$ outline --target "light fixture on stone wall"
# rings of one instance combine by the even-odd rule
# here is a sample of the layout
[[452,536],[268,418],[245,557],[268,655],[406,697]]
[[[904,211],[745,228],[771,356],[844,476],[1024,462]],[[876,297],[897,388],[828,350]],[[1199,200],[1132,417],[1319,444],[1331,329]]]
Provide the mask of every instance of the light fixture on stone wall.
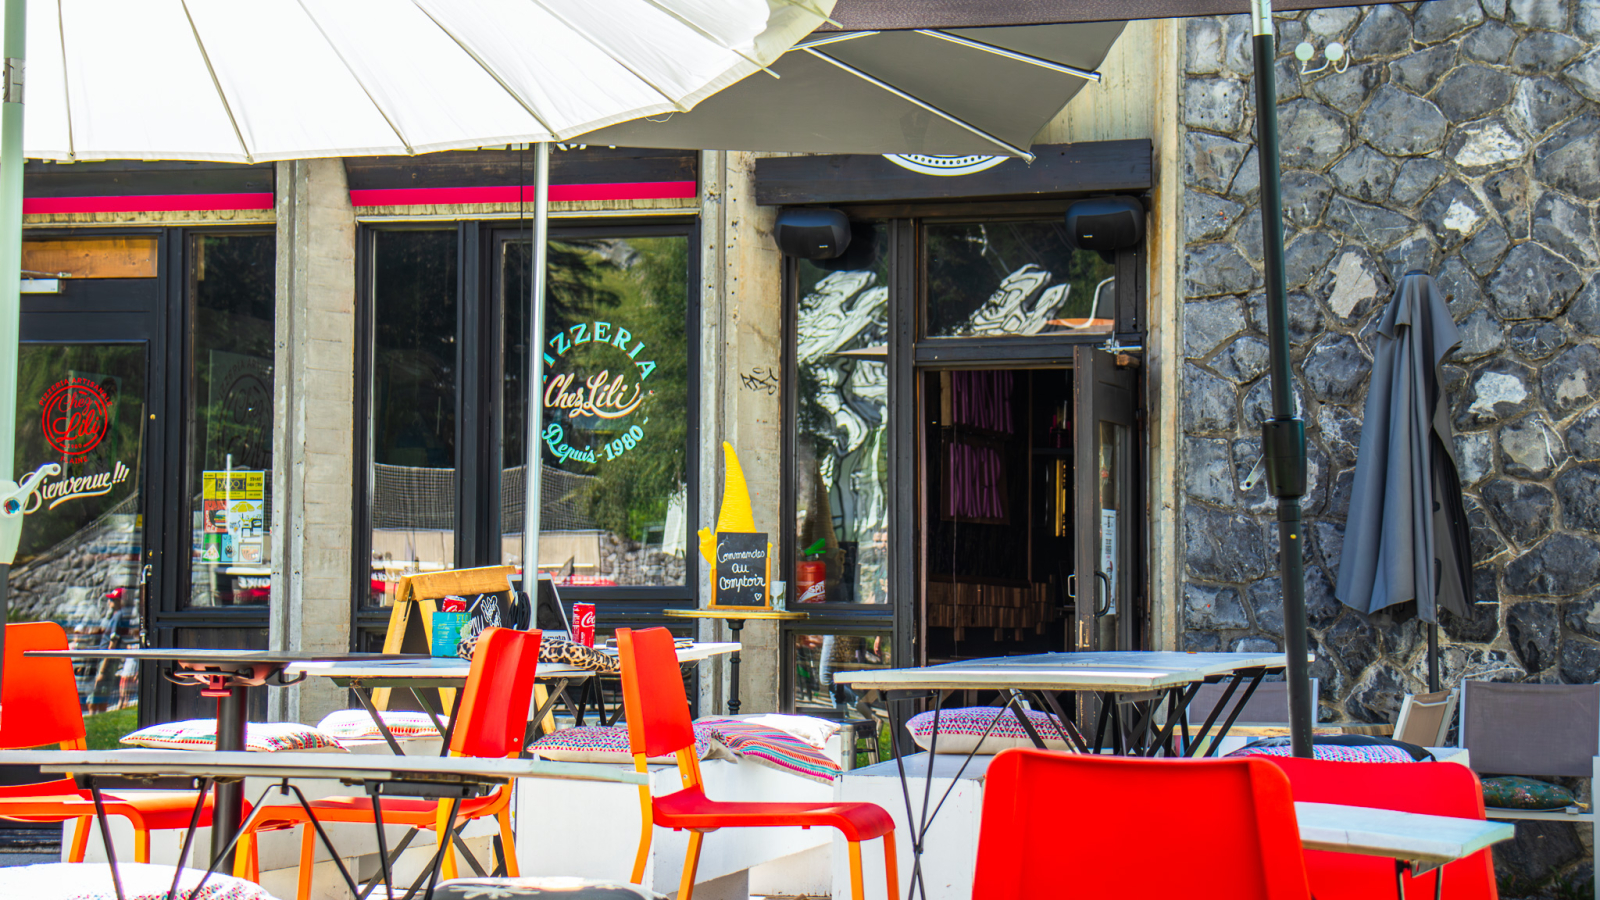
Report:
[[1316,47],[1308,41],[1303,41],[1296,46],[1295,55],[1302,63],[1301,76],[1318,73],[1332,67],[1335,72],[1342,73],[1346,71],[1350,63],[1343,44],[1338,42],[1328,43],[1323,52],[1326,61],[1315,69],[1307,68],[1316,55]]

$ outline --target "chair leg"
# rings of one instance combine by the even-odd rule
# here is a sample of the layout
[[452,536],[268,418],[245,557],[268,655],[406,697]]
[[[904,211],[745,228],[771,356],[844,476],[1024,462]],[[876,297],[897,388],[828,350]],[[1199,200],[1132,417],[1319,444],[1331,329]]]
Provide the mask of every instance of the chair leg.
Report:
[[646,794],[641,805],[641,831],[631,879],[632,884],[642,885],[653,838],[653,826],[652,809],[647,787],[640,790]]
[[692,900],[693,892],[704,833],[697,831],[690,831],[688,847],[677,900]]
[[92,823],[92,819],[88,817],[81,817],[75,820],[74,831],[68,861],[76,863],[84,861]]
[[864,880],[860,842],[850,841],[848,845],[851,891],[852,900],[864,900]]
[[444,848],[440,872],[441,878],[446,880],[458,877],[455,847],[449,843],[446,836],[452,824],[449,819],[450,813],[450,806],[440,801],[436,813],[436,841]]
[[511,824],[509,804],[506,809],[502,809],[496,816],[499,826],[503,851],[505,856],[506,873],[508,877],[519,877],[520,873],[516,853],[513,830]]
[[897,855],[894,832],[889,830],[882,839],[885,856],[885,865],[887,880],[887,900],[898,900],[898,888]]
[[134,837],[135,841],[134,854],[136,863],[148,863],[150,859],[150,832],[142,827],[136,827]]
[[300,867],[297,894],[297,900],[311,900],[312,880],[315,861],[315,826],[308,822],[302,826],[302,835],[300,859]]

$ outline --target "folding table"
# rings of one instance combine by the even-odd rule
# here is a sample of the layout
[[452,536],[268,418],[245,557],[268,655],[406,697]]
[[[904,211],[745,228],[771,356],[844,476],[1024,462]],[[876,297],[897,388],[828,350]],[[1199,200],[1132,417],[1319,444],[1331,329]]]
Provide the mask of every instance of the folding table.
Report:
[[[314,661],[397,659],[394,655],[367,653],[328,653],[218,649],[133,648],[116,650],[77,649],[28,651],[28,656],[126,660],[130,659],[173,664],[173,668],[161,674],[171,682],[200,687],[202,696],[218,698],[216,745],[217,751],[244,751],[249,692],[264,685],[290,686],[306,676],[292,677],[285,671],[291,664]],[[232,842],[242,817],[242,782],[217,781],[214,802],[212,840],[214,854]]]
[[[443,854],[454,841],[455,817],[462,800],[479,795],[518,778],[544,778],[626,784],[646,784],[648,775],[614,767],[552,762],[535,759],[483,759],[468,757],[351,756],[343,754],[283,752],[119,750],[115,751],[0,751],[0,765],[38,766],[45,773],[68,773],[84,779],[95,800],[98,821],[119,899],[123,897],[112,839],[104,811],[96,776],[147,777],[183,776],[201,780],[201,798],[207,783],[228,784],[241,788],[246,777],[265,777],[278,782],[266,789],[293,794],[309,814],[309,803],[290,778],[333,779],[362,786],[373,799],[380,862],[386,886],[394,885],[379,801],[380,796],[409,796],[451,801],[449,823],[427,872],[426,897],[431,897]],[[312,827],[338,867],[353,897],[362,894],[321,825],[312,817]],[[179,855],[170,900],[175,898],[178,882],[189,853],[202,806],[198,800]],[[237,829],[220,852],[213,852],[206,878],[231,855],[238,840]],[[421,875],[404,896],[408,900],[423,886]],[[254,806],[251,819],[264,808],[265,790]],[[204,876],[192,893],[198,895],[205,882]]]
[[[1267,673],[1287,667],[1285,654],[1102,651],[1040,654],[972,660],[918,668],[859,670],[834,674],[835,683],[878,692],[891,704],[891,739],[898,748],[900,724],[893,714],[893,702],[909,700],[932,691],[935,697],[929,753],[936,755],[940,704],[947,693],[959,690],[997,690],[1006,698],[989,730],[1010,710],[1034,744],[1044,750],[1047,744],[1021,707],[1030,695],[1055,715],[1060,738],[1083,752],[1101,752],[1109,732],[1114,753],[1154,756],[1167,751],[1175,728],[1180,729],[1185,755],[1193,755],[1200,746],[1216,747]],[[913,811],[910,786],[900,753],[896,752],[911,837],[913,885],[927,897],[920,870],[924,837],[944,802],[931,798],[932,766],[928,766],[920,817]],[[1054,694],[1069,691],[1090,691],[1101,701],[1092,745],[1066,715]],[[1192,739],[1188,733],[1186,710],[1204,682],[1230,679],[1222,699]],[[1124,729],[1120,706],[1132,703],[1144,703],[1133,730]],[[1166,724],[1157,733],[1154,719],[1164,700],[1167,711]],[[1228,710],[1212,742],[1205,741],[1224,709]]]

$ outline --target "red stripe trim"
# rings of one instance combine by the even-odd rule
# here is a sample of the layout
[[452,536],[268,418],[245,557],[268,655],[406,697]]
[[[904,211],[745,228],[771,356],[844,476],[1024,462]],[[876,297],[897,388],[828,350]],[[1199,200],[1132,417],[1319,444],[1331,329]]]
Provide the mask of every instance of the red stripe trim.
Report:
[[[394,206],[448,204],[501,204],[534,201],[534,188],[530,186],[494,186],[486,187],[383,189],[350,190],[351,201],[354,206]],[[548,198],[554,202],[659,199],[694,199],[697,195],[697,183],[693,181],[674,181],[670,182],[648,182],[551,185]]]
[[23,214],[36,214],[226,210],[271,210],[275,206],[272,192],[258,193],[139,195],[84,197],[25,197],[23,201]]

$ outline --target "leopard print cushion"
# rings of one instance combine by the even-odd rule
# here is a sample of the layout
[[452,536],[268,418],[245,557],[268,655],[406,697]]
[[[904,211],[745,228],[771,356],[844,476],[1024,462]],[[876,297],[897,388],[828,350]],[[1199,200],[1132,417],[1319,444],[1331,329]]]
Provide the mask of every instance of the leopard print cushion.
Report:
[[619,674],[621,670],[618,656],[563,639],[546,637],[540,643],[539,662],[565,664],[603,674]]

